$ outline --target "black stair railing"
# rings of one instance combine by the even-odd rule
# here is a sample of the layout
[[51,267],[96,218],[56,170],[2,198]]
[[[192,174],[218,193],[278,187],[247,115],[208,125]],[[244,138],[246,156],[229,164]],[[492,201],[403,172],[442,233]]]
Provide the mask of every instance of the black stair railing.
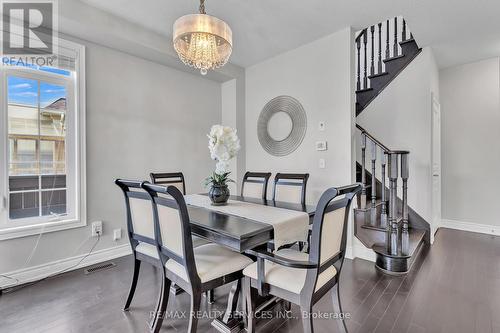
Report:
[[[397,57],[401,54],[399,42],[403,42],[408,40],[408,28],[405,20],[396,17],[392,20],[387,20],[371,26],[361,31],[356,37],[357,67],[357,91],[370,88],[369,83],[369,77],[374,75],[383,74],[385,69],[384,60]],[[385,39],[385,50],[383,50],[382,43]],[[410,32],[410,39],[413,37]]]
[[[373,213],[369,223],[371,227],[382,228],[386,230],[386,247],[388,254],[401,256],[409,253],[408,189],[409,167],[409,151],[403,150],[391,150],[364,129],[364,128],[357,124],[356,126],[361,133],[361,175],[363,187],[361,195],[361,209],[371,209]],[[376,190],[377,182],[376,173],[378,155],[380,158],[381,203],[382,202],[380,219],[375,218],[377,199],[377,194]],[[367,186],[368,188],[366,173],[367,148],[369,147],[371,164],[371,199],[369,205],[367,203]],[[398,202],[397,198],[399,177],[402,181],[402,207],[398,210]],[[386,197],[386,181],[389,180],[389,198]],[[400,210],[402,212],[402,216],[397,215]]]

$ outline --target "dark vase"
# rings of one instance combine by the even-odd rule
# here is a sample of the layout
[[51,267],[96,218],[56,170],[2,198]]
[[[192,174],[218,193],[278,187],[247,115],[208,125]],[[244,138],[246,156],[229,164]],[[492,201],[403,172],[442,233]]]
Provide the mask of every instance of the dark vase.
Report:
[[212,185],[209,190],[208,195],[212,202],[212,205],[217,206],[219,206],[226,205],[230,195],[230,193],[229,189],[227,185]]

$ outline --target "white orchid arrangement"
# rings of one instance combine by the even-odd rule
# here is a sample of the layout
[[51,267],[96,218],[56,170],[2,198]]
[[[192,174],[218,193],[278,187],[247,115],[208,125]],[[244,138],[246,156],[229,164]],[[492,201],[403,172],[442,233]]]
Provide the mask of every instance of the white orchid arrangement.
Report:
[[229,161],[236,156],[240,148],[240,142],[236,130],[230,127],[219,125],[213,125],[208,135],[209,141],[208,149],[210,150],[211,158],[216,161],[216,168],[212,176],[208,177],[205,182],[205,186],[212,185],[224,185],[232,180],[228,178],[229,174]]

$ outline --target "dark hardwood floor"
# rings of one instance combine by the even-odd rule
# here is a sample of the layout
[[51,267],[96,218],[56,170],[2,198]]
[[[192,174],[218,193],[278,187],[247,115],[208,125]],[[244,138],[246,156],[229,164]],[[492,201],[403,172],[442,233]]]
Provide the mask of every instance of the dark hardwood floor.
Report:
[[[445,229],[439,229],[432,249],[428,249],[406,277],[391,277],[376,271],[373,263],[358,259],[346,261],[341,278],[341,296],[345,312],[351,313],[352,318],[348,322],[349,332],[406,332],[410,333],[433,332],[500,332],[500,238],[491,236]],[[156,301],[159,278],[153,268],[144,263],[135,297],[129,312],[122,311],[131,276],[132,261],[130,257],[114,260],[117,267],[85,276],[82,270],[74,271],[17,291],[0,296],[0,332],[114,332],[125,333],[146,332],[149,315]],[[176,318],[166,318],[162,332],[184,332],[187,328],[187,320],[182,318],[182,311],[189,312],[187,294],[171,297],[168,311],[180,310]],[[303,332],[300,320],[294,318],[263,320],[258,324],[258,332]],[[228,287],[216,290],[216,303],[210,306],[204,302],[202,309],[214,314],[224,309]],[[336,326],[331,320],[317,319],[315,323],[316,332],[336,332]],[[328,313],[332,311],[331,298],[326,296],[315,306],[314,311]],[[202,319],[199,325],[199,332],[215,332],[208,319]],[[299,316],[299,309],[292,307],[292,317]]]

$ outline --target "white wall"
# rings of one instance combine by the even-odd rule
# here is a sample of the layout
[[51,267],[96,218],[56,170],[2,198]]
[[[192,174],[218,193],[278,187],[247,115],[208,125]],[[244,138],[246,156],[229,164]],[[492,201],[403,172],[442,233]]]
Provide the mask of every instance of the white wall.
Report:
[[[445,69],[440,72],[441,107],[442,113],[442,155],[443,193],[442,197],[443,219],[458,222],[457,228],[464,222],[494,226],[493,228],[480,228],[487,232],[497,229],[500,224],[496,208],[500,200],[498,189],[500,188],[500,178],[496,175],[500,169],[500,152],[498,146],[500,139],[500,58],[493,58],[486,60]],[[477,226],[470,226],[470,230],[481,231]]]
[[[113,182],[115,178],[147,179],[150,171],[184,171],[188,192],[198,192],[202,190],[201,182],[215,166],[209,157],[206,134],[211,125],[221,121],[221,87],[219,83],[204,79],[197,75],[188,74],[162,65],[91,43],[86,43],[87,126],[87,213],[89,225],[94,220],[104,220],[104,234],[96,251],[128,243],[125,220],[125,209],[122,193]],[[45,234],[41,238],[38,248],[28,266],[34,266],[86,253],[94,242],[90,237],[90,226]],[[0,242],[0,272],[4,273],[22,269],[38,237],[33,236]],[[123,228],[122,240],[115,242],[111,239],[113,228]]]
[[[334,186],[345,185],[352,182],[352,164],[351,147],[353,116],[353,109],[351,83],[352,52],[351,29],[346,29],[250,67],[246,69],[246,166],[249,171],[269,171],[273,173],[282,172],[310,173],[307,201],[314,204],[325,189]],[[289,95],[297,99],[303,106],[307,115],[307,133],[301,145],[296,151],[285,157],[276,157],[269,154],[260,146],[257,136],[257,120],[264,105],[273,98],[280,95]],[[321,152],[315,151],[315,141],[328,140],[328,151]],[[318,131],[318,124],[321,120],[326,122],[326,131],[322,132]],[[326,169],[319,169],[319,158],[326,159]]]
[[428,222],[432,222],[432,197],[431,150],[432,146],[431,135],[431,92],[439,101],[439,78],[437,66],[430,48],[424,48],[422,52],[407,66],[357,118],[357,122],[384,144],[391,149],[402,149],[410,151],[410,171],[408,195],[409,205]]
[[236,157],[230,161],[230,168],[231,174],[230,178],[236,182],[234,183],[230,183],[229,187],[232,194],[238,194],[240,190],[240,186],[246,169],[245,119],[245,77],[244,72],[237,74],[235,79],[222,83],[221,87],[222,101],[222,123],[223,125],[232,127],[237,129],[237,134],[240,140],[241,149]]

